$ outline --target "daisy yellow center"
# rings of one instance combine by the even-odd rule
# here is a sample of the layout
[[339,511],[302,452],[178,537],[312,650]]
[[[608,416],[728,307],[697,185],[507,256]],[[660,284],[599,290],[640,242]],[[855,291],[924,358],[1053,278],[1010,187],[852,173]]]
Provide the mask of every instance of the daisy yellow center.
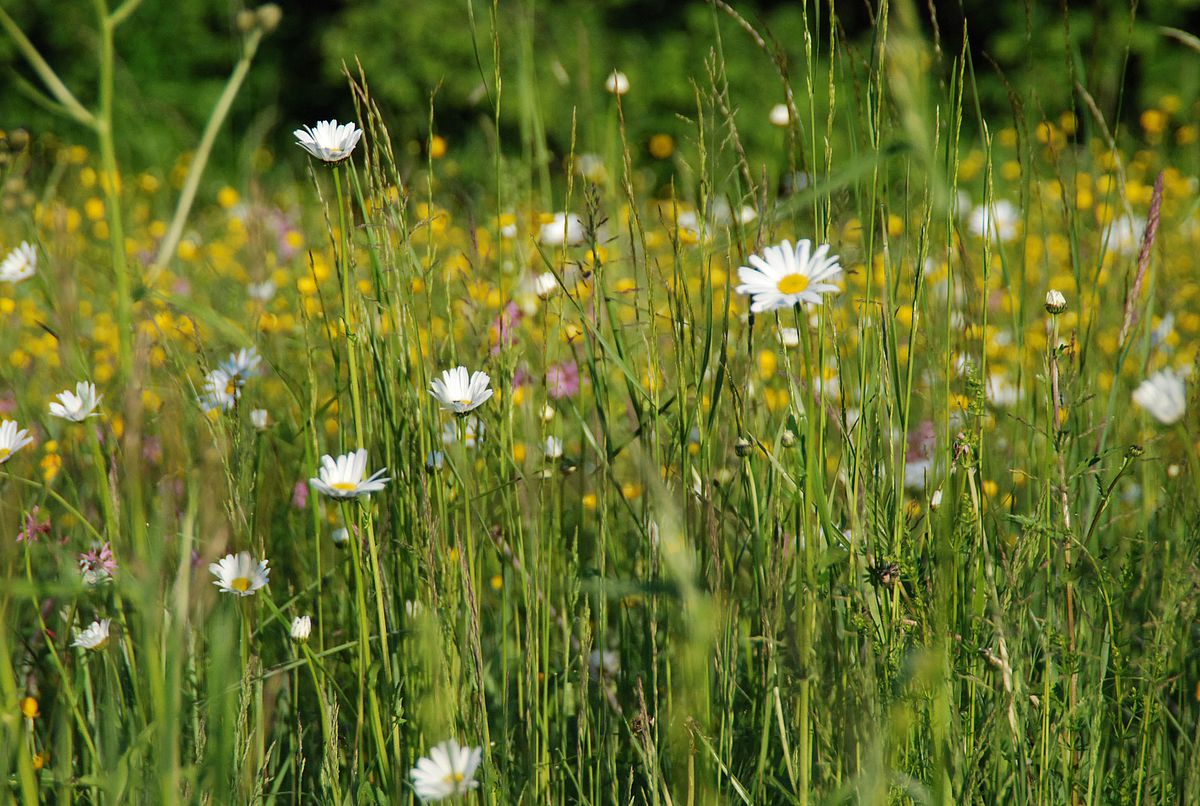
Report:
[[780,293],[787,295],[792,295],[801,293],[807,289],[809,285],[809,278],[805,275],[797,273],[794,273],[783,276],[778,282],[777,287]]
[[239,592],[245,592],[251,587],[251,579],[244,577],[237,577],[230,583],[230,587]]
[[11,454],[11,450],[7,448],[0,448],[0,460],[6,459]]
[[443,779],[444,783],[451,784],[462,783],[464,779],[464,774],[456,771],[448,774]]
[[460,405],[469,405],[472,401],[468,398],[464,398],[453,401],[453,402]]
[[334,483],[330,486],[334,489],[341,491],[350,491],[356,489],[357,485],[355,483],[343,481]]

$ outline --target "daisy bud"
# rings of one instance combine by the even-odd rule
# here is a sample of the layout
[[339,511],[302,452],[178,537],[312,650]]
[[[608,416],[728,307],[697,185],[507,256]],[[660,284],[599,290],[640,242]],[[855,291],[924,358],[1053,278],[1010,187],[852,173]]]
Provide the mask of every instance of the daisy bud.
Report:
[[772,125],[781,128],[785,128],[790,124],[791,120],[790,112],[786,104],[780,103],[773,106],[769,114],[769,120]]
[[292,622],[290,632],[291,638],[298,642],[302,642],[307,641],[311,633],[311,617],[307,615],[295,617]]
[[235,20],[236,27],[240,33],[248,33],[256,27],[257,21],[254,12],[243,9],[237,13]]
[[282,11],[280,7],[272,2],[259,7],[255,13],[259,25],[265,33],[271,33],[279,24],[282,17]]
[[939,487],[932,495],[929,502],[929,506],[930,510],[935,512],[939,510],[942,502],[943,492]]
[[784,448],[791,448],[796,444],[797,440],[796,434],[790,429],[786,429],[781,438],[781,443]]
[[735,453],[740,457],[746,457],[750,455],[753,449],[753,443],[749,440],[743,437],[739,437],[735,443]]
[[546,403],[541,412],[541,419],[545,422],[549,422],[554,419],[556,412],[553,406],[548,403]]
[[349,540],[349,530],[345,527],[333,530],[331,537],[332,541],[336,547],[341,548],[347,544]]
[[611,94],[620,96],[626,94],[629,90],[629,83],[628,79],[624,73],[618,70],[613,70],[606,80],[605,87],[606,91]]
[[1056,316],[1064,312],[1067,307],[1067,301],[1065,297],[1061,292],[1053,289],[1047,292],[1045,300],[1045,307],[1048,313]]
[[268,412],[264,409],[256,409],[250,412],[250,419],[252,424],[256,430],[263,431],[267,429],[269,422]]

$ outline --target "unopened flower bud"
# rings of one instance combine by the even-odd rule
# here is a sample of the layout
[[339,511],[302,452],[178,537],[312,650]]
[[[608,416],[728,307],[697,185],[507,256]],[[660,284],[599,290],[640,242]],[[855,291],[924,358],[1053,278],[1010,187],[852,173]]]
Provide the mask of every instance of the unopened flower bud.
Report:
[[236,14],[235,21],[236,26],[239,32],[244,33],[249,33],[258,25],[255,13],[249,10],[243,9]]
[[307,640],[311,633],[311,619],[309,615],[295,617],[291,625],[290,635],[292,639],[298,642],[302,642]]
[[735,453],[740,457],[746,457],[750,455],[753,449],[753,443],[749,440],[743,437],[739,437],[735,443]]
[[942,502],[943,493],[940,487],[934,491],[930,499],[929,504],[930,510],[935,512],[939,510]]
[[606,91],[614,95],[623,95],[627,93],[629,89],[629,83],[628,79],[624,73],[618,70],[614,70],[608,77],[605,84]]
[[264,33],[270,33],[276,29],[282,18],[282,12],[281,7],[273,3],[269,3],[259,7],[255,13],[257,18],[258,24],[262,29]]
[[781,128],[785,128],[791,123],[791,117],[789,109],[785,103],[780,103],[773,106],[769,114],[769,120],[772,125]]
[[1045,303],[1045,307],[1048,313],[1056,316],[1064,312],[1067,307],[1067,301],[1065,297],[1061,292],[1052,289],[1046,293]]
[[786,448],[791,448],[796,444],[797,440],[796,434],[791,429],[787,429],[782,433],[781,442],[782,446]]

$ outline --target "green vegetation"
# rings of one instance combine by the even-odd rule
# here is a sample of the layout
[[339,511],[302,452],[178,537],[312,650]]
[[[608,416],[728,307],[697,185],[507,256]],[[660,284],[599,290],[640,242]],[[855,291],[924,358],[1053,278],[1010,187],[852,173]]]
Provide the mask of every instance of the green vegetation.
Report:
[[[315,20],[267,6],[224,21],[202,2],[58,8],[37,1],[0,14],[32,127],[0,138],[0,318],[0,800],[20,802],[403,803],[446,796],[467,803],[1176,803],[1200,800],[1200,656],[1196,655],[1200,442],[1191,373],[1200,343],[1200,40],[1185,31],[1188,9],[1165,2],[1051,15],[1035,4],[968,10],[966,27],[911,3],[875,4],[832,18],[827,6],[684,4],[667,25],[648,18],[645,3],[419,4],[404,12],[354,3]],[[165,17],[181,31],[229,29],[185,46],[161,39]],[[306,75],[281,68],[309,52],[278,44],[303,40],[321,56]],[[288,115],[321,98],[330,106],[298,121]]]

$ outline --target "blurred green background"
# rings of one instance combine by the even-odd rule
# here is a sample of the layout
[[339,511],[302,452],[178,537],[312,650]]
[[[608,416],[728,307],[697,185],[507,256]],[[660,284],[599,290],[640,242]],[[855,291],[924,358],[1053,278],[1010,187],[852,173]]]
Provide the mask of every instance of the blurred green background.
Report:
[[[258,147],[277,154],[290,146],[293,127],[329,117],[351,118],[354,109],[340,70],[359,58],[396,140],[419,158],[434,103],[434,127],[463,164],[486,152],[493,135],[488,87],[492,84],[493,18],[505,83],[501,126],[506,148],[519,149],[536,118],[557,158],[569,148],[573,106],[583,123],[608,101],[601,88],[607,71],[619,65],[635,88],[623,101],[631,140],[642,149],[658,131],[685,137],[696,107],[693,80],[706,84],[706,60],[719,40],[746,148],[777,152],[782,139],[765,123],[768,110],[783,97],[770,61],[730,16],[705,2],[650,2],[646,0],[501,1],[496,8],[479,0],[351,0],[344,2],[284,2],[281,26],[265,40],[218,144],[210,177],[231,179],[271,167]],[[967,32],[982,112],[989,119],[1012,120],[1011,96],[1023,99],[1022,114],[1053,116],[1077,106],[1068,77],[1068,64],[1111,120],[1136,120],[1137,111],[1169,92],[1191,105],[1200,93],[1198,54],[1160,28],[1200,30],[1200,0],[1142,0],[1133,11],[1127,2],[962,1],[914,3],[928,37],[939,44],[944,58],[931,69],[947,71]],[[166,170],[195,141],[241,47],[236,18],[245,6],[225,0],[147,0],[118,34],[118,137],[126,166]],[[0,0],[85,105],[95,100],[95,5],[85,0]],[[91,142],[88,134],[37,106],[21,86],[38,82],[6,36],[0,36],[0,61],[6,73],[0,88],[1,127],[55,132],[68,141]],[[787,53],[793,87],[802,95],[805,81],[804,2],[741,0],[730,5]],[[868,74],[875,2],[839,2],[834,30],[861,63],[846,68]],[[808,10],[828,37],[828,4],[809,4]],[[594,148],[582,123],[579,150]]]

